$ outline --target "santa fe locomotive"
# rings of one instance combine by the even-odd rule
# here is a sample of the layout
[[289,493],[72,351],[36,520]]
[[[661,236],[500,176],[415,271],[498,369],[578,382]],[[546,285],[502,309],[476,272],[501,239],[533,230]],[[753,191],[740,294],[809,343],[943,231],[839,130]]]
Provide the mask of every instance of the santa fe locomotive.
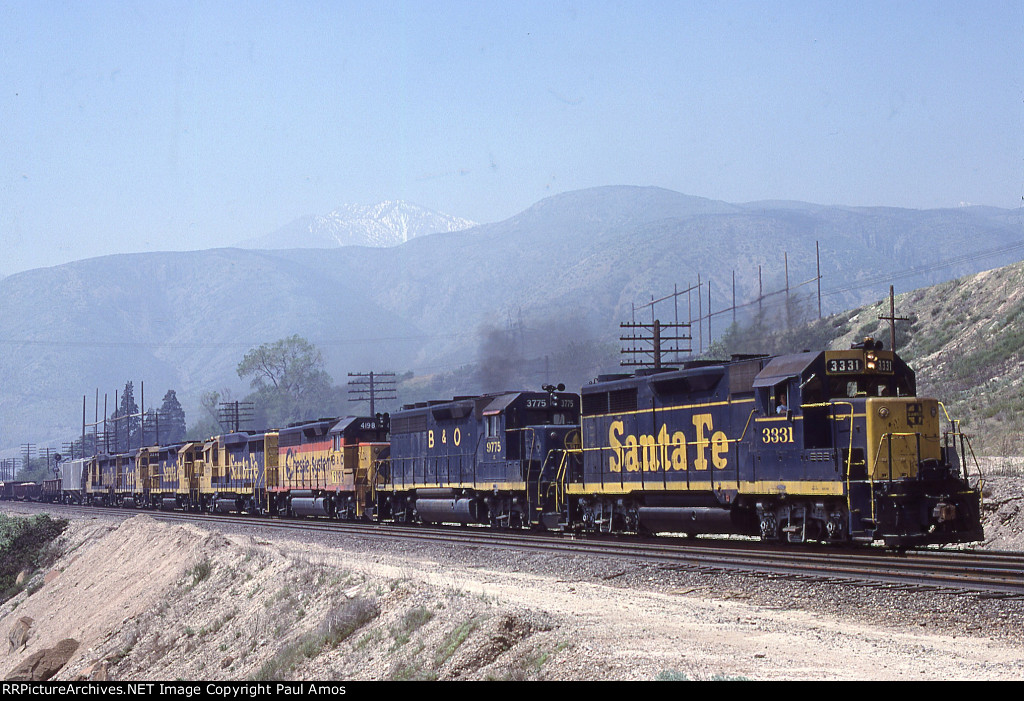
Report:
[[44,483],[42,498],[144,507],[409,522],[483,524],[498,528],[610,533],[745,534],[774,542],[881,543],[896,548],[982,540],[980,474],[973,483],[967,472],[966,439],[937,399],[917,397],[915,373],[893,352],[867,338],[850,349],[684,362],[682,366],[600,377],[576,395],[548,385],[541,391],[506,392],[409,405],[390,416],[322,420],[273,431],[221,435],[200,443],[148,447],[126,454],[96,456],[64,465],[68,478]]

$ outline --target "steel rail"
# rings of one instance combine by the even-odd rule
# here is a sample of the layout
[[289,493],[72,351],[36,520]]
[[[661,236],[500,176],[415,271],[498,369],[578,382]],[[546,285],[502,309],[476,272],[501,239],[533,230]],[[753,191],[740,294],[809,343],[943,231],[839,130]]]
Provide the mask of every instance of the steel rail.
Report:
[[[379,539],[396,539],[440,545],[527,551],[625,560],[642,564],[656,563],[667,569],[730,572],[852,584],[876,583],[890,587],[979,593],[984,595],[1024,598],[1024,552],[949,549],[927,549],[898,553],[876,547],[787,546],[750,540],[713,538],[690,539],[674,538],[649,539],[503,531],[477,527],[436,527],[302,519],[284,519],[243,515],[219,515],[153,510],[108,508],[104,510],[127,515],[146,514],[165,522],[203,522],[264,527],[280,531],[292,530]],[[96,507],[78,507],[84,513],[95,513]],[[75,508],[62,505],[40,504],[45,507]]]

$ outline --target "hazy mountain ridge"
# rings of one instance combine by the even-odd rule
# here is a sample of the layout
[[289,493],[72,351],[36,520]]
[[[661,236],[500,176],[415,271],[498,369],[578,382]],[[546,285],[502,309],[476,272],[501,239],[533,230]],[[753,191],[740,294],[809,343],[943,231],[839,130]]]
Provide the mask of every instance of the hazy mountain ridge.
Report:
[[[341,280],[317,276],[303,265],[260,252],[220,249],[211,251],[109,256],[15,275],[5,281],[0,310],[7,350],[0,359],[0,378],[7,390],[0,395],[0,441],[16,443],[18,433],[38,441],[58,430],[66,439],[80,431],[82,394],[87,395],[87,421],[93,421],[96,388],[102,415],[104,394],[120,390],[128,378],[147,386],[147,405],[169,388],[175,389],[193,421],[201,392],[228,387],[245,391],[234,370],[248,348],[292,334],[293,327],[318,340],[331,362],[341,354],[349,362],[368,363],[381,355],[378,348],[349,341],[350,333],[337,327],[338,300],[354,300],[343,312],[351,326],[375,328],[383,337],[414,338],[422,333],[417,327],[374,305],[366,295],[350,290]],[[340,381],[336,362],[330,367]]]
[[[391,248],[297,249],[265,251],[228,249],[194,252],[110,256],[21,273],[0,280],[0,325],[7,343],[0,357],[0,447],[70,438],[79,431],[83,393],[91,421],[96,388],[111,394],[129,379],[146,382],[148,403],[174,387],[194,422],[197,397],[204,391],[229,387],[245,392],[234,371],[244,352],[254,345],[299,333],[322,348],[336,383],[342,384],[348,371],[416,369],[418,375],[477,362],[486,330],[517,324],[542,353],[554,352],[572,340],[615,341],[631,307],[703,279],[702,301],[705,305],[709,279],[716,311],[731,303],[731,274],[736,270],[738,302],[755,298],[761,264],[765,291],[782,289],[783,253],[788,251],[792,284],[815,276],[814,242],[820,240],[825,312],[881,296],[879,272],[899,271],[957,256],[968,239],[977,250],[1021,241],[1020,214],[1003,210],[912,210],[808,206],[760,209],[692,197],[657,188],[611,187],[567,193],[546,199],[507,221],[417,238]],[[919,286],[978,269],[980,262],[969,259],[898,279],[901,287]],[[477,391],[476,378],[467,376],[443,392],[463,394]],[[984,268],[1007,261],[1013,251],[983,260]],[[732,319],[723,314],[712,322],[717,336]],[[663,320],[672,316],[671,304],[658,308]]]
[[270,249],[295,248],[332,248],[348,246],[388,247],[404,243],[414,238],[438,233],[458,231],[476,226],[474,222],[401,201],[385,201],[372,205],[344,204],[328,214],[302,217],[274,232],[239,244],[243,248]]

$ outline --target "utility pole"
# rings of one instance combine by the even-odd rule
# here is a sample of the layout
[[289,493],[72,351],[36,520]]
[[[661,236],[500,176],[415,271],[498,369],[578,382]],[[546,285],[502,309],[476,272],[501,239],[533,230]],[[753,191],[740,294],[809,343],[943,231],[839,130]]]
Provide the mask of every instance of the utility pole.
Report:
[[820,258],[819,242],[816,240],[816,272],[817,290],[818,312],[819,321],[822,317],[821,300],[821,281]]
[[347,383],[351,388],[348,393],[355,396],[349,398],[349,402],[364,401],[370,401],[370,416],[376,416],[375,405],[377,399],[397,399],[395,373],[391,372],[378,373],[371,371],[367,373],[348,373],[349,377],[358,378]]
[[254,402],[247,402],[234,401],[232,402],[220,402],[218,408],[218,422],[232,432],[237,433],[241,431],[243,425],[251,424],[254,417]]
[[890,325],[890,350],[896,351],[895,330],[895,321],[911,321],[908,317],[895,317],[894,292],[894,287],[890,285],[889,297],[890,309],[889,316],[879,315],[878,319],[888,321]]
[[21,445],[22,450],[24,455],[22,465],[22,471],[31,469],[31,464],[33,453],[36,452],[36,444],[27,443]]
[[[692,352],[692,347],[680,348],[679,341],[693,342],[689,333],[690,323],[673,323],[663,324],[657,319],[652,323],[623,322],[619,328],[631,330],[628,335],[620,336],[620,341],[627,341],[634,345],[622,349],[621,354],[631,356],[629,360],[620,361],[620,366],[652,366],[656,369],[661,369],[663,353],[670,352],[675,354]],[[688,333],[664,336],[663,331],[676,331],[684,328]],[[639,356],[649,356],[651,360],[638,359]],[[664,342],[670,342],[670,347],[664,347]],[[643,332],[650,332],[649,336]]]

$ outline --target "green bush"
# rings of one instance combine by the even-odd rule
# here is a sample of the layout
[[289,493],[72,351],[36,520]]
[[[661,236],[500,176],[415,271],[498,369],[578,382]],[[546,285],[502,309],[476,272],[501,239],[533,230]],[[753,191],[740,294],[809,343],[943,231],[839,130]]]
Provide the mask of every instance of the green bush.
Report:
[[46,547],[64,531],[68,524],[66,519],[54,519],[45,514],[27,518],[12,517],[0,514],[0,593],[0,600],[6,600],[18,591],[15,584],[18,573],[23,570],[36,568],[40,562]]

